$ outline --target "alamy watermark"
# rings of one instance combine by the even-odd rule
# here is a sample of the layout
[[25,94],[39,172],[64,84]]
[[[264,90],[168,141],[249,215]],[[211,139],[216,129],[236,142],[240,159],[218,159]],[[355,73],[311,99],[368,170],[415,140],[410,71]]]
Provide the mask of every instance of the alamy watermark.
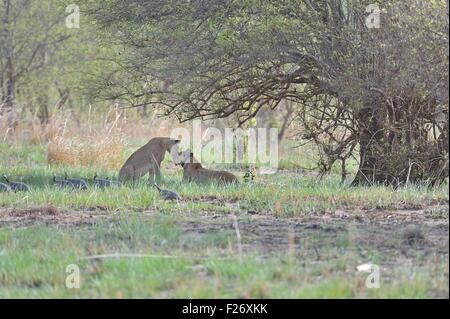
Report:
[[380,20],[381,10],[377,4],[371,4],[366,7],[366,8],[365,12],[369,14],[366,18],[365,20],[365,24],[368,29],[376,29],[380,28]]
[[[200,120],[193,120],[191,130],[181,127],[172,129],[169,137],[182,140],[180,146],[183,148],[191,149],[197,160],[202,163],[230,164],[235,163],[259,164],[259,172],[265,174],[275,173],[278,168],[278,131],[274,128],[250,128],[246,129],[238,128],[237,129],[229,128],[219,129],[214,127],[210,127],[203,129]],[[172,157],[176,159],[179,153],[172,151]]]
[[[380,28],[380,20],[381,10],[377,4],[371,4],[367,6],[365,11],[368,15],[365,20],[365,24],[368,29]],[[66,7],[65,12],[69,14],[66,18],[65,23],[66,27],[72,29],[74,28],[79,29],[80,27],[80,10],[78,4],[70,4]]]
[[66,7],[65,12],[69,14],[66,18],[65,21],[65,26],[70,29],[74,28],[79,29],[80,27],[80,10],[78,5],[74,4],[71,4]]
[[71,289],[79,289],[80,287],[80,270],[77,264],[71,264],[66,267],[66,273],[68,273],[67,277],[66,278],[66,288]]
[[370,263],[366,263],[368,264],[359,265],[357,268],[358,271],[363,272],[369,273],[369,274],[366,278],[365,284],[367,289],[376,289],[380,288],[380,268],[378,265]]

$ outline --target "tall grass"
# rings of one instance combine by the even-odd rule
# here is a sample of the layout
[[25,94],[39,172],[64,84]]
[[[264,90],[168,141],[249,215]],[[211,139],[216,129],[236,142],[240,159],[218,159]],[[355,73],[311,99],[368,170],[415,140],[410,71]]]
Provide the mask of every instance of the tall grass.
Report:
[[136,110],[125,110],[115,107],[103,108],[105,107],[80,111],[71,109],[63,111],[55,111],[47,123],[41,123],[35,114],[31,114],[26,111],[21,112],[16,123],[12,128],[8,118],[0,116],[0,130],[2,142],[14,145],[46,145],[47,163],[51,165],[94,167],[116,170],[123,162],[127,154],[126,149],[131,144],[140,144],[155,136],[166,136],[170,134],[169,128],[173,126],[170,120],[163,121],[152,116],[144,118],[140,116]]

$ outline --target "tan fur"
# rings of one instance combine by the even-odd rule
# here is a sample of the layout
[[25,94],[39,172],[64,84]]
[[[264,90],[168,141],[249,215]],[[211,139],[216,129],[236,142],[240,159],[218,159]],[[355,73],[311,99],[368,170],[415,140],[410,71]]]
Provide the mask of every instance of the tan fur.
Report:
[[200,183],[215,182],[223,184],[237,182],[238,180],[235,175],[229,172],[225,171],[219,171],[203,168],[201,164],[194,158],[192,153],[191,153],[188,160],[184,159],[180,164],[183,168],[183,182],[196,182]]
[[181,141],[168,138],[169,137],[158,137],[152,139],[146,144],[133,153],[123,165],[119,172],[119,178],[122,180],[132,180],[134,181],[149,173],[149,178],[153,177],[157,178],[161,177],[160,166],[165,156],[165,153],[170,151],[172,147],[179,143]]

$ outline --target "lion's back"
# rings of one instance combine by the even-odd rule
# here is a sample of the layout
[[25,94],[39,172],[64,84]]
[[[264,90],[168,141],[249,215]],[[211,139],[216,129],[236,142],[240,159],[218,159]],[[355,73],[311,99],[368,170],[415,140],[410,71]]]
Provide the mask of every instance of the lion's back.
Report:
[[237,177],[233,174],[229,172],[225,171],[218,171],[206,169],[203,168],[196,171],[196,174],[191,174],[191,179],[200,182],[213,182],[224,183],[224,184],[236,182],[238,181]]

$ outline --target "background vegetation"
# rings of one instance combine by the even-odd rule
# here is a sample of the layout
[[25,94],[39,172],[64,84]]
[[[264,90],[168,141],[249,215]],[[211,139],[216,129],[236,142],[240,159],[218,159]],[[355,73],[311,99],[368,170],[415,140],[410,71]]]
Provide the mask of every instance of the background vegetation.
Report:
[[[68,28],[65,20],[75,12],[67,9],[72,0],[1,0],[0,5],[0,173],[30,185],[32,191],[0,193],[0,297],[140,297],[401,298],[448,297],[448,1],[256,0],[198,0],[184,1],[128,0],[80,1],[80,28]],[[206,165],[232,170],[242,182],[231,186],[182,184],[181,171],[167,157],[163,163],[163,186],[180,192],[181,202],[164,202],[145,177],[135,185],[100,190],[91,183],[95,172],[115,180],[119,167],[132,152],[155,136],[168,136],[175,125],[190,128],[192,119],[202,119],[203,127],[278,127],[280,170],[274,175],[258,175],[254,181],[243,182],[246,165]],[[89,190],[77,192],[55,188],[52,182],[53,174],[64,175],[88,179]],[[366,275],[355,268],[368,261],[381,266],[381,288],[366,289]],[[68,289],[65,284],[67,265],[76,263],[81,269],[81,289]],[[380,28],[367,28],[368,4],[380,8]]]

